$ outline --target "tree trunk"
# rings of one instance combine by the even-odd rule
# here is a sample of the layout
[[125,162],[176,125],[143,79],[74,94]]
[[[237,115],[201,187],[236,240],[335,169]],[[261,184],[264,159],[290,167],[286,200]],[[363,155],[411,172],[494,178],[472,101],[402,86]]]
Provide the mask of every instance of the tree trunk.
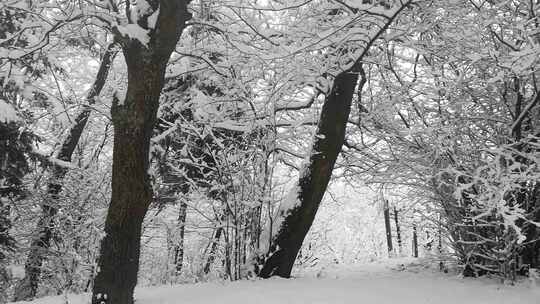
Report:
[[[115,38],[121,40],[124,55],[128,69],[128,86],[125,101],[121,105],[115,97],[111,111],[114,128],[114,135],[111,201],[105,223],[105,236],[102,240],[97,275],[94,281],[92,304],[133,304],[133,292],[136,284],[139,265],[141,226],[152,197],[152,191],[148,174],[150,141],[157,114],[160,93],[164,84],[164,77],[167,63],[178,41],[187,21],[192,16],[186,11],[189,1],[171,0],[160,1],[147,1],[154,11],[159,10],[157,21],[153,29],[147,27],[149,18],[139,18],[138,25],[148,30],[150,39],[146,46],[139,41],[123,36],[118,31]],[[128,2],[128,15],[130,10]]]
[[220,227],[216,229],[211,245],[209,254],[207,260],[203,269],[203,271],[205,275],[209,273],[210,271],[211,266],[214,262],[217,249],[221,235],[223,231],[223,227]]
[[[397,4],[399,7],[390,14],[376,20],[371,20],[371,26],[377,26],[378,31],[373,32],[367,37],[366,44],[362,46],[362,51],[348,70],[337,73],[331,89],[327,94],[322,108],[310,157],[306,168],[300,172],[300,177],[297,185],[298,193],[294,193],[297,202],[279,215],[284,220],[280,223],[278,233],[271,240],[268,252],[264,257],[259,257],[259,262],[262,262],[262,270],[256,267],[259,277],[266,278],[274,275],[289,278],[296,257],[306,235],[313,221],[330,179],[335,162],[344,142],[346,127],[353,97],[355,92],[361,93],[365,79],[361,63],[362,58],[369,50],[371,46],[400,13],[403,9],[409,5],[411,1],[404,1]],[[358,90],[355,91],[360,73],[362,77]]]
[[442,240],[442,218],[440,214],[439,213],[438,228],[438,232],[437,230],[438,236],[438,243],[437,248],[439,256],[443,255],[442,254],[442,245],[443,247]]
[[413,238],[412,242],[413,252],[413,256],[416,258],[418,258],[418,243],[417,232],[417,228],[415,224],[413,224]]
[[396,234],[398,245],[398,253],[401,254],[402,250],[402,242],[400,228],[398,216],[398,211],[396,207],[394,205],[394,218],[396,229]]
[[[47,195],[42,204],[42,213],[38,221],[36,230],[31,241],[30,251],[25,264],[25,276],[15,288],[14,297],[14,301],[30,300],[36,295],[41,274],[41,268],[46,257],[54,231],[54,218],[58,211],[58,200],[62,187],[61,181],[67,173],[67,169],[53,163],[53,171],[51,180],[48,185]],[[74,124],[71,128],[68,135],[62,144],[61,148],[56,158],[62,161],[70,162],[74,151],[77,146],[91,113],[91,108],[85,105],[84,109],[78,115],[75,119]],[[113,60],[116,54],[113,44],[110,44],[104,54],[93,85],[86,98],[86,102],[90,105],[94,104],[96,99],[99,95],[105,83]]]
[[270,247],[268,257],[259,273],[260,277],[267,278],[276,275],[287,278],[289,277],[298,252],[307,233],[312,224],[319,206],[331,177],[335,162],[341,150],[344,141],[346,126],[355,90],[358,80],[358,73],[342,72],[335,78],[332,90],[327,96],[322,108],[320,117],[308,167],[305,172],[300,172],[300,178],[298,184],[299,190],[297,194],[298,205],[291,210],[284,219],[277,234]]
[[384,218],[386,235],[388,250],[389,257],[391,257],[393,249],[391,231],[390,218],[390,214],[388,200],[384,200]]
[[174,254],[175,276],[179,276],[181,272],[183,264],[184,250],[184,241],[187,205],[186,202],[182,200],[180,203],[178,220],[177,224],[179,229],[178,233],[179,235],[177,240],[174,246]]

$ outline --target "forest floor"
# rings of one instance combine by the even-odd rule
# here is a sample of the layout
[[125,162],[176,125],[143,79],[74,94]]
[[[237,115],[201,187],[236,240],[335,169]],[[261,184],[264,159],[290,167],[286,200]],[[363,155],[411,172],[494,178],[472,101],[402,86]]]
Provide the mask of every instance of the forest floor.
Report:
[[[317,271],[303,272],[293,279],[272,278],[267,280],[248,280],[233,282],[203,283],[141,288],[136,291],[136,304],[241,304],[245,303],[266,304],[280,304],[284,303],[299,304],[375,303],[380,304],[534,304],[540,303],[540,283],[523,278],[514,285],[502,284],[500,280],[485,278],[478,279],[462,278],[455,274],[445,273],[424,266],[418,261],[393,259],[382,262],[358,266],[328,266]],[[66,298],[61,296],[38,299],[30,303],[39,304],[66,304]],[[69,295],[67,302],[71,304],[85,304],[89,302],[88,295]]]

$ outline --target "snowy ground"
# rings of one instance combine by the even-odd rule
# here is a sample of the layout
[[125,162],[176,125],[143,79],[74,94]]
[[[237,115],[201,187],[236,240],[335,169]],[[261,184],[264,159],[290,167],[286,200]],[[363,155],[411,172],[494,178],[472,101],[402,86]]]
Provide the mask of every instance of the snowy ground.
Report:
[[[136,304],[241,304],[245,303],[266,304],[288,303],[303,304],[371,303],[376,304],[488,304],[540,304],[540,283],[524,280],[513,286],[504,285],[494,279],[465,279],[452,274],[445,274],[416,265],[405,262],[406,267],[398,266],[396,260],[389,262],[377,263],[360,266],[341,267],[330,270],[324,270],[309,274],[304,274],[294,279],[277,279],[214,283],[203,283],[191,285],[167,286],[138,289],[136,293]],[[55,304],[66,303],[66,297],[48,297],[31,302],[37,304]],[[68,298],[70,304],[80,304],[89,303],[88,295],[75,295]]]

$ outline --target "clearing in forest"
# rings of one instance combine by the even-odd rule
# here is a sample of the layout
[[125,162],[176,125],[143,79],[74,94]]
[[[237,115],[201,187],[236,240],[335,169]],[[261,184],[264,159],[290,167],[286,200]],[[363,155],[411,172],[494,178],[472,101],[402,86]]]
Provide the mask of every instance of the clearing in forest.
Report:
[[[233,282],[205,283],[140,288],[136,290],[135,297],[136,304],[263,304],[327,304],[350,303],[397,304],[538,304],[540,300],[540,286],[535,282],[528,279],[519,280],[514,286],[502,284],[499,280],[484,278],[477,279],[463,278],[451,273],[446,274],[423,266],[418,260],[404,260],[395,259],[376,263],[361,265],[332,265],[325,269],[300,274],[294,279],[273,278],[266,280],[257,279]],[[30,304],[55,304],[66,303],[65,295],[38,299]],[[68,295],[68,304],[88,304],[89,295]]]

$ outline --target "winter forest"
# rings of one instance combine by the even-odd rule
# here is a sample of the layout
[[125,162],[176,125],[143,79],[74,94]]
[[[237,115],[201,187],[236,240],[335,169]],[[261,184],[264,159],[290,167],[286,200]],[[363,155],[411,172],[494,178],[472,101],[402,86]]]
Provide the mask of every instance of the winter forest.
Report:
[[315,303],[505,303],[540,304],[540,0],[0,0],[0,303],[27,301],[38,304]]

